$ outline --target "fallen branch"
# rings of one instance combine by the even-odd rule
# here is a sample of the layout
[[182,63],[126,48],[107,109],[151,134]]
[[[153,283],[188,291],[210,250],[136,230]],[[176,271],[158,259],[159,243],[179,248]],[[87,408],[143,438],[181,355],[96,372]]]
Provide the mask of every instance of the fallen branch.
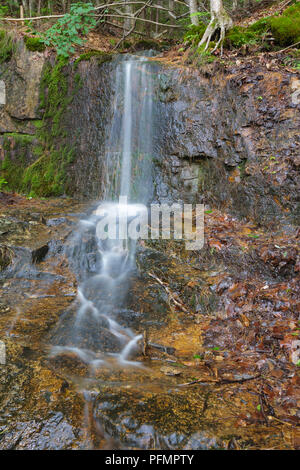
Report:
[[153,274],[149,272],[148,271],[148,275],[157,281],[166,291],[170,298],[176,306],[180,308],[185,312],[189,314],[190,313],[185,307],[182,302],[178,301],[174,296],[170,290],[158,277]]
[[283,49],[272,53],[273,55],[274,53],[274,55],[282,52],[286,52],[285,51],[290,49],[300,44],[300,41],[298,41],[298,42]]
[[[153,24],[170,28],[183,29],[187,29],[183,26],[166,24],[142,18],[136,18],[137,21],[140,21]],[[108,14],[103,15],[103,17],[113,17],[125,19],[131,19],[131,20],[135,19],[134,16],[117,15],[108,13]]]
[[223,385],[228,384],[241,383],[259,378],[261,376],[259,375],[255,375],[257,376],[248,377],[248,378],[232,380],[228,379],[223,379],[219,380],[213,379],[207,379],[205,380],[201,379],[195,380],[191,382],[177,385],[180,386],[185,386],[197,384],[203,384],[212,383],[216,385]]

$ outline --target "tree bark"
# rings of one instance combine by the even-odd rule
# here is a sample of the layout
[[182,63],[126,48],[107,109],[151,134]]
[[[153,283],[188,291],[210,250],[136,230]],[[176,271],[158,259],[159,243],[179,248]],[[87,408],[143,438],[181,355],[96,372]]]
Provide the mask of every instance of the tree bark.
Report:
[[199,11],[198,10],[197,0],[188,0],[190,12],[191,19],[191,23],[196,26],[199,26],[199,17],[195,14]]
[[206,51],[213,35],[220,28],[220,36],[218,41],[212,53],[221,45],[221,56],[223,52],[223,43],[225,36],[225,32],[232,27],[233,23],[232,19],[230,17],[226,11],[223,5],[223,0],[210,0],[210,7],[211,19],[201,40],[198,46],[199,47],[205,44],[204,52]]
[[131,16],[133,16],[133,6],[130,4],[125,0],[124,0],[125,8],[125,14],[127,17],[124,21],[124,33],[127,34],[128,32],[132,27],[133,23],[133,19],[128,18]]

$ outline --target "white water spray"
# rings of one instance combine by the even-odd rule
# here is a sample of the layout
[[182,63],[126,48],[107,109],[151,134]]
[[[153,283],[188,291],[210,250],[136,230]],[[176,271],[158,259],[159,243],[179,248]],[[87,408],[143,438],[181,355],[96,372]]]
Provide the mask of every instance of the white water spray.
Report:
[[[77,273],[81,281],[78,289],[77,300],[77,309],[68,344],[54,346],[51,355],[64,354],[74,354],[93,369],[106,363],[105,354],[110,357],[109,365],[112,359],[122,366],[141,367],[141,363],[130,359],[133,353],[137,351],[142,335],[136,335],[126,326],[120,325],[114,316],[116,311],[123,306],[129,286],[129,277],[134,266],[135,250],[135,242],[124,240],[123,233],[116,233],[114,239],[100,239],[97,235],[96,227],[105,215],[112,219],[117,215],[131,219],[137,216],[139,206],[136,202],[144,204],[148,202],[152,186],[151,170],[153,114],[153,95],[151,67],[144,58],[132,58],[117,65],[116,76],[116,94],[114,102],[114,112],[106,155],[108,180],[104,198],[113,200],[123,196],[129,203],[121,204],[110,202],[102,202],[89,218],[82,219],[74,236],[72,247],[69,256],[73,265],[77,267]],[[65,333],[62,340],[66,343]],[[102,353],[99,357],[98,347]],[[117,230],[121,232],[121,225]]]

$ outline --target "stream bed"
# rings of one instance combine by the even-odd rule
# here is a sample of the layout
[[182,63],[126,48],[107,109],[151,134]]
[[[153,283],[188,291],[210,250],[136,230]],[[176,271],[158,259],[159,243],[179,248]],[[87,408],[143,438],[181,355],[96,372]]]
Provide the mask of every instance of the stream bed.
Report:
[[[297,438],[297,384],[294,368],[283,346],[274,351],[267,348],[271,338],[284,334],[286,341],[294,329],[287,307],[297,295],[295,280],[289,279],[289,268],[292,264],[293,238],[278,233],[277,243],[285,243],[291,259],[285,266],[281,281],[272,281],[273,264],[265,260],[250,262],[253,249],[259,252],[273,246],[268,234],[260,230],[258,239],[247,236],[256,228],[214,211],[207,218],[207,240],[201,257],[186,253],[181,242],[167,241],[140,243],[137,249],[137,269],[131,274],[129,294],[117,317],[117,322],[144,336],[133,358],[141,367],[123,366],[113,361],[92,368],[73,351],[58,355],[51,354],[51,340],[55,330],[74,303],[77,295],[77,281],[61,248],[68,242],[74,228],[87,209],[87,205],[67,199],[36,201],[14,196],[8,199],[2,195],[0,208],[1,250],[1,306],[0,323],[1,339],[6,345],[6,365],[1,366],[1,385],[0,449],[76,449],[85,448],[108,449],[128,449],[293,448]],[[267,310],[270,314],[260,321],[258,316]],[[256,328],[256,336],[251,333],[250,325]],[[278,386],[283,390],[281,396],[276,395]],[[112,343],[108,337],[107,348],[112,349]],[[221,250],[211,249],[221,243]],[[10,247],[5,257],[3,247]]]

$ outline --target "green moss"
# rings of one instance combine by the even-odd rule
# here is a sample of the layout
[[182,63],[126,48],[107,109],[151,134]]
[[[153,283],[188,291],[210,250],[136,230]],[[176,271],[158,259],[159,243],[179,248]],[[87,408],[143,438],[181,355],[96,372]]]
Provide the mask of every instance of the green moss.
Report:
[[261,35],[268,32],[270,28],[270,17],[264,17],[266,18],[262,18],[248,27],[248,31],[252,31]]
[[[82,80],[78,72],[74,77],[74,87],[71,93],[68,89],[67,59],[60,59],[52,67],[48,62],[44,68],[40,91],[40,106],[43,111],[43,119],[33,121],[37,131],[35,136],[16,134],[6,134],[3,139],[3,147],[6,155],[2,164],[1,172],[8,182],[10,189],[25,193],[31,197],[56,196],[64,194],[69,165],[73,162],[75,153],[73,149],[65,143],[66,131],[63,125],[63,117],[67,111],[68,105],[82,85]],[[28,155],[36,156],[36,161],[28,166]],[[13,147],[14,153],[10,152]]]
[[[53,66],[49,63],[44,66],[40,90],[40,111],[44,118],[32,121],[36,129],[36,135],[6,134],[3,138],[4,160],[1,166],[1,176],[7,180],[9,188],[27,194],[31,197],[41,197],[58,196],[65,193],[69,166],[73,163],[75,154],[75,147],[71,147],[66,143],[67,130],[64,126],[64,117],[68,111],[68,106],[72,101],[77,92],[83,85],[82,79],[79,73],[75,73],[73,82],[68,80],[71,70],[66,68],[68,60],[60,58]],[[36,159],[32,164],[28,165],[28,161],[33,155]]]
[[132,45],[132,48],[137,51],[138,50],[147,50],[151,49],[160,50],[161,46],[159,42],[154,40],[148,39],[141,39],[137,41]]
[[1,177],[4,177],[7,182],[7,190],[21,190],[21,186],[20,183],[22,180],[24,169],[23,163],[19,161],[17,162],[13,162],[10,157],[11,156],[6,155],[2,163],[1,168]]
[[[224,42],[224,46],[230,49],[239,48],[245,45],[254,45],[258,44],[264,49],[270,49],[270,41],[266,41],[266,39],[273,37],[275,46],[289,46],[295,44],[300,41],[300,1],[288,8],[280,15],[262,18],[248,27],[241,27],[235,26],[228,31]],[[196,46],[202,38],[206,28],[206,26],[202,21],[199,26],[191,25],[183,40],[189,45]]]
[[277,17],[273,16],[270,20],[270,27],[272,34],[275,39],[277,44],[281,46],[287,46],[292,45],[300,41],[300,3],[298,2],[297,4],[293,5],[283,12],[281,16]]
[[60,125],[61,118],[70,100],[68,96],[68,88],[67,77],[64,72],[64,68],[68,61],[68,59],[60,58],[53,68],[48,66],[44,71],[42,82],[42,88],[43,90],[41,95],[42,101],[41,105],[45,108],[44,119],[48,119],[51,120],[51,137],[57,137],[62,134],[62,129]]
[[109,54],[105,52],[96,50],[94,50],[83,54],[77,59],[76,60],[74,64],[75,68],[76,69],[78,65],[81,61],[87,61],[94,57],[96,58],[98,64],[100,65],[111,60],[112,58],[112,54]]
[[43,120],[39,119],[35,120],[32,121],[32,122],[36,128],[37,129],[42,129],[44,125],[44,124]]
[[128,40],[124,40],[122,44],[123,48],[124,49],[128,49],[132,46],[132,42]]
[[273,37],[276,46],[289,46],[295,44],[300,41],[300,2],[297,3],[286,9],[281,15],[262,18],[248,27],[249,28],[245,28],[234,26],[226,35],[225,46],[231,48],[238,48],[246,44],[255,44],[260,43],[265,49],[266,45],[264,41],[265,36]]
[[7,133],[2,138],[4,153],[4,158],[0,166],[1,176],[5,178],[7,182],[7,189],[14,190],[21,190],[23,174],[26,163],[27,157],[31,151],[35,137],[31,135],[12,133]]
[[79,73],[76,73],[74,77],[74,81],[77,89],[79,89],[83,87],[83,81]]
[[58,196],[64,194],[64,186],[66,175],[66,168],[67,160],[64,161],[60,151],[53,150],[50,152],[46,152],[37,160],[31,165],[25,169],[22,181],[22,191],[29,194],[33,191],[36,196]]
[[45,45],[41,42],[39,38],[26,36],[24,39],[25,44],[27,49],[31,51],[37,51],[41,52],[45,50]]
[[35,136],[28,134],[15,133],[11,132],[13,133],[6,133],[4,136],[4,141],[7,141],[9,137],[10,138],[13,138],[15,142],[19,144],[24,147],[26,147],[34,140]]
[[237,27],[238,26],[234,27],[227,33],[226,38],[224,43],[225,47],[234,48],[238,48],[244,46],[242,45],[250,44],[254,44],[258,41],[258,36],[256,32],[254,31],[248,30],[247,28]]
[[11,36],[4,30],[0,30],[0,64],[10,60],[12,57],[13,53],[15,49],[15,45],[13,40]]
[[188,32],[185,34],[184,39],[185,43],[189,44],[187,45],[197,46],[201,39],[206,29],[206,25],[202,22],[199,22],[199,26],[194,25],[190,25],[189,28]]

